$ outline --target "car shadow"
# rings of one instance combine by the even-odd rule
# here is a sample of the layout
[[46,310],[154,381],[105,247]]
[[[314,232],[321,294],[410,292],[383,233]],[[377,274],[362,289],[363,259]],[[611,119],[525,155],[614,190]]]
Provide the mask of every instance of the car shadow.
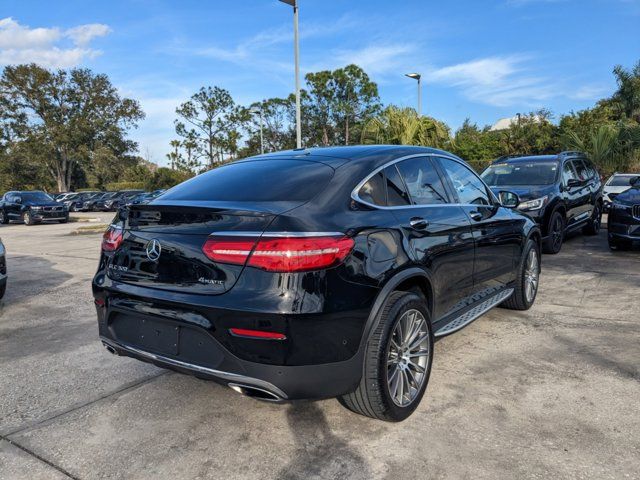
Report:
[[289,480],[323,478],[339,479],[344,478],[352,479],[356,478],[369,479],[371,475],[366,460],[353,448],[345,441],[332,432],[323,412],[315,402],[299,401],[291,404],[287,407],[287,420],[297,446],[294,456],[288,465],[282,469],[276,478]]

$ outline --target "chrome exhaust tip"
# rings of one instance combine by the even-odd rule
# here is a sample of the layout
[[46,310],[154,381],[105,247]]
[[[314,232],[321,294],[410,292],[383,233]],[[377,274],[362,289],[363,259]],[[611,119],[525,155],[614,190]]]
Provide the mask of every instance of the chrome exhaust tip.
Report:
[[270,402],[281,402],[285,400],[278,395],[272,392],[257,387],[232,383],[229,383],[228,386],[236,392],[241,394],[258,400]]
[[119,354],[116,349],[107,343],[106,342],[102,342],[108,352],[114,355],[119,355]]

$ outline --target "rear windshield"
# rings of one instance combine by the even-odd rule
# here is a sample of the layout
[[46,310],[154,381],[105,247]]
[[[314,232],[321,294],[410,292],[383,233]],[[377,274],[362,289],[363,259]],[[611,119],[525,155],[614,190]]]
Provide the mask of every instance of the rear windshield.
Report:
[[529,163],[520,162],[516,163],[505,163],[492,165],[485,170],[480,177],[490,186],[515,186],[538,185],[549,185],[555,183],[558,167],[558,163],[554,162],[535,162]]
[[267,202],[292,201],[307,202],[324,188],[332,177],[333,169],[325,164],[307,161],[278,159],[274,160],[254,161],[233,163],[208,171],[172,188],[161,196],[161,200],[181,201],[212,201],[239,202],[244,201]]
[[636,176],[630,176],[616,175],[611,178],[607,184],[607,185],[611,186],[616,187],[630,186],[630,183],[632,179],[636,178]]

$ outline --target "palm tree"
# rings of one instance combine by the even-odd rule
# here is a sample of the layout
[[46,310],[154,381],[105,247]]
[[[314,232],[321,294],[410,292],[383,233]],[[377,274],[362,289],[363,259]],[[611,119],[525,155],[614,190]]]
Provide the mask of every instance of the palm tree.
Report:
[[621,150],[622,145],[621,141],[623,136],[631,135],[630,141],[637,141],[636,133],[627,132],[627,129],[621,129],[617,128],[612,125],[601,125],[582,138],[574,131],[569,131],[566,136],[565,143],[569,148],[585,152],[594,163],[603,170],[608,173],[620,170],[624,170],[628,161],[628,156],[624,154]]
[[370,120],[364,126],[361,138],[362,144],[387,144],[431,146],[438,148],[444,147],[449,140],[449,131],[446,125],[430,117],[425,116],[419,117],[413,108],[400,108],[392,105],[386,108],[381,115]]

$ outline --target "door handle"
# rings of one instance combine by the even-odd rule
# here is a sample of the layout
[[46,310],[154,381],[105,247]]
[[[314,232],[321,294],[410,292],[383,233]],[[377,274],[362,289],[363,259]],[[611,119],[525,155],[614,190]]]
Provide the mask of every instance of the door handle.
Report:
[[409,223],[412,228],[420,230],[425,229],[428,225],[428,221],[420,217],[414,217],[410,219]]
[[481,213],[477,211],[473,211],[469,213],[470,217],[475,221],[479,221],[482,220],[483,216],[482,213]]

